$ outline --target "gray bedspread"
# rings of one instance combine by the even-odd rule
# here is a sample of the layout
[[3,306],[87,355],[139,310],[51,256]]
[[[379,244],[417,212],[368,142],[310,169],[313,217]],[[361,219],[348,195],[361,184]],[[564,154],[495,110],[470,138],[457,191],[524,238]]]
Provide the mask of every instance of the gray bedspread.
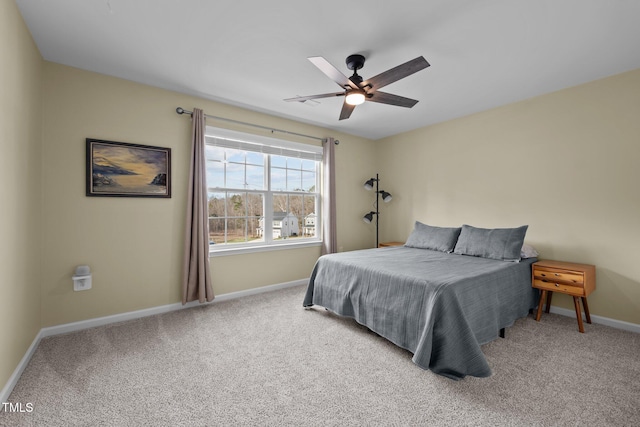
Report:
[[512,325],[515,320],[526,315],[537,303],[537,291],[531,287],[531,265],[536,259],[528,259],[515,263],[406,247],[391,247],[355,251],[326,255],[319,258],[313,270],[303,304],[305,306],[320,305],[342,316],[348,316],[397,345],[413,353],[413,362],[423,368],[453,379],[460,379],[467,375],[482,377],[491,376],[491,370],[479,346],[498,337],[500,329]]

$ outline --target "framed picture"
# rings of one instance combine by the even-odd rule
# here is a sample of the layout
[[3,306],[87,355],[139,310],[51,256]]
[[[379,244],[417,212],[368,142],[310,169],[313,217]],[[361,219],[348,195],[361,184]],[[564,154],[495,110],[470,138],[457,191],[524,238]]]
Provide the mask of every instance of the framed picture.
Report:
[[128,197],[144,197],[171,198],[171,149],[166,148],[86,138],[86,196]]

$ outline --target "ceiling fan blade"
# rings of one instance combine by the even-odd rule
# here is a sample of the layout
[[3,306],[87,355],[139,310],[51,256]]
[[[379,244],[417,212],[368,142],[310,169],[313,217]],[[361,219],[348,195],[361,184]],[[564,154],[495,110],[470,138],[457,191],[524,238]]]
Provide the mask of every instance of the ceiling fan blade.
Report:
[[292,98],[284,99],[284,101],[291,102],[295,101],[302,102],[309,100],[321,98],[324,98],[340,96],[344,96],[346,94],[343,92],[340,92],[336,93],[329,93],[316,95],[304,96],[299,96]]
[[367,101],[382,103],[397,106],[405,107],[410,108],[420,101],[412,99],[380,91],[376,91],[366,98]]
[[326,60],[325,58],[321,57],[309,57],[308,60],[313,63],[316,67],[336,83],[343,88],[349,88],[358,89],[358,86]]
[[362,83],[362,87],[369,85],[372,88],[368,91],[375,91],[381,88],[430,66],[424,57],[420,56],[412,60],[388,70],[367,80]]
[[355,108],[355,105],[347,104],[345,99],[340,115],[339,120],[343,120],[348,119]]

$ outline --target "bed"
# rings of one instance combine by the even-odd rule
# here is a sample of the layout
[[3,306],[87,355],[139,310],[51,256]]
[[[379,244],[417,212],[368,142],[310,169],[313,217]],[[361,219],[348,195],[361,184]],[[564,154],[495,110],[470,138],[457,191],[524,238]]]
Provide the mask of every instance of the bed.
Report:
[[519,259],[524,233],[511,246],[518,247],[518,258],[508,260],[469,254],[478,250],[486,252],[487,245],[503,259],[505,251],[494,251],[500,245],[488,238],[475,239],[470,250],[468,234],[458,232],[453,241],[439,247],[439,239],[424,239],[416,245],[413,232],[405,246],[361,250],[325,255],[318,259],[313,269],[303,303],[306,308],[317,304],[339,315],[350,317],[396,345],[413,353],[413,362],[420,367],[453,379],[460,379],[466,376],[486,377],[492,374],[480,346],[497,338],[501,329],[511,326],[516,319],[526,316],[537,303],[537,290],[531,287],[531,265],[537,258]]

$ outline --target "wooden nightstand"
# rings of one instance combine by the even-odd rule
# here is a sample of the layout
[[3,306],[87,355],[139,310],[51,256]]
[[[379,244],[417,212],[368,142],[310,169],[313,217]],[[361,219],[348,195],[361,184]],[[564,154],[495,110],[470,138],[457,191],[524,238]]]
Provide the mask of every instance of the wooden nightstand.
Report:
[[573,297],[578,324],[580,333],[584,333],[584,329],[579,301],[582,300],[587,323],[591,323],[587,300],[587,296],[594,290],[596,285],[595,274],[595,266],[593,265],[547,260],[543,260],[537,262],[532,265],[532,286],[541,290],[538,308],[536,317],[536,321],[540,321],[543,302],[546,296],[546,307],[545,312],[549,313],[551,302],[553,292],[560,292],[569,295]]
[[397,246],[403,246],[404,244],[404,242],[397,242],[394,241],[390,242],[383,242],[379,243],[378,248],[388,247]]

